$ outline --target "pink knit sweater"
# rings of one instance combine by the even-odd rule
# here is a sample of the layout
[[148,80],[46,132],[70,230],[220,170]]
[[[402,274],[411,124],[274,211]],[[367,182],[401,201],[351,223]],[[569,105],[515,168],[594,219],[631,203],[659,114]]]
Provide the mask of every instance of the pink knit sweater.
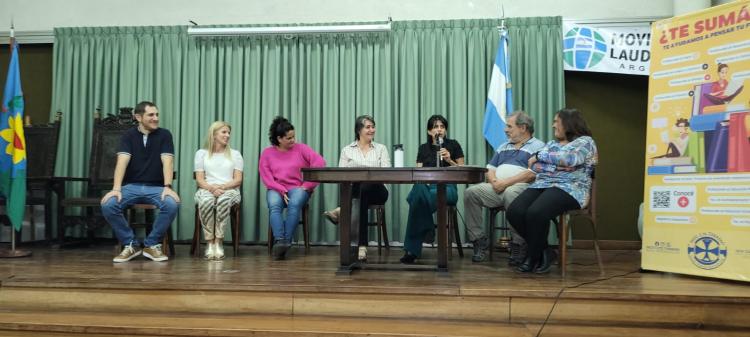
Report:
[[301,169],[311,167],[325,167],[326,163],[325,159],[306,144],[300,143],[296,143],[292,148],[286,151],[280,151],[274,146],[270,146],[264,149],[260,156],[259,165],[259,174],[264,184],[268,189],[276,191],[283,194],[294,188],[302,187],[307,190],[312,191],[319,183],[302,181],[302,174]]

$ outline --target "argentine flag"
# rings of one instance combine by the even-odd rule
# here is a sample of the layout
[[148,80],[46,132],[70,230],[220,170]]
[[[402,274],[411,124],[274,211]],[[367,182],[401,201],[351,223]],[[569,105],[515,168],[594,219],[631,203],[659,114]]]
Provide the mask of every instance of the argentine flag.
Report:
[[489,88],[483,127],[483,134],[489,144],[496,150],[503,143],[507,140],[504,130],[506,123],[506,115],[513,111],[512,96],[510,83],[508,45],[507,31],[503,30],[500,35],[500,39],[498,49],[496,55]]

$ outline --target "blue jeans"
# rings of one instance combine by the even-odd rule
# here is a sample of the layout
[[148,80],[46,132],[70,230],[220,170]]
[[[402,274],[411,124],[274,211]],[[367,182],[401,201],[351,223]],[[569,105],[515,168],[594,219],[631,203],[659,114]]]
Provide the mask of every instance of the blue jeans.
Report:
[[152,227],[152,231],[147,236],[144,241],[144,246],[149,247],[160,244],[163,237],[177,214],[180,204],[170,197],[166,197],[162,202],[161,197],[164,187],[160,186],[151,186],[139,184],[127,184],[121,188],[122,200],[118,203],[114,197],[107,200],[101,207],[103,216],[112,227],[114,233],[121,244],[138,246],[139,244],[134,232],[130,227],[123,213],[126,209],[135,204],[148,204],[155,205],[159,210]]
[[[437,209],[437,184],[432,184],[428,185],[424,184],[415,184],[407,197],[409,208],[406,231],[404,241],[404,249],[409,253],[417,257],[421,257],[422,246],[424,239],[428,232],[433,231],[435,227],[432,215]],[[446,184],[446,199],[447,205],[456,205],[458,198],[456,184]]]
[[[296,188],[291,190],[287,194],[289,201],[287,205],[285,202],[283,196],[276,191],[272,190],[267,190],[267,202],[269,209],[269,216],[273,237],[277,240],[285,239],[291,242],[298,224],[303,209],[309,198],[310,194],[302,188]],[[287,208],[286,220],[282,214],[285,207]]]

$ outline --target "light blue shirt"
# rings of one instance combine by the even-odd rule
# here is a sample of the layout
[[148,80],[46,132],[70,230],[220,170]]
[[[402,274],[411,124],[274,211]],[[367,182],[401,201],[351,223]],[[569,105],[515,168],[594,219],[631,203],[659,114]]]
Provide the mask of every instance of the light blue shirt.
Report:
[[546,146],[543,142],[533,137],[531,137],[519,148],[517,150],[514,143],[506,142],[499,147],[487,166],[488,169],[495,169],[501,165],[507,164],[519,166],[525,168],[527,167],[529,158]]

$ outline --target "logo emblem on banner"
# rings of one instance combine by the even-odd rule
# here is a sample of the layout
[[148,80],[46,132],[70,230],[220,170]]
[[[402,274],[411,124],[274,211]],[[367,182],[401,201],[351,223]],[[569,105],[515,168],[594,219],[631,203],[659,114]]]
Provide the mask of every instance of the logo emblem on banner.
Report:
[[602,23],[580,24],[569,22],[564,22],[562,32],[564,69],[570,71],[585,71],[643,75],[649,75],[650,49],[650,38],[651,34],[648,22],[612,23]]
[[599,32],[594,29],[586,27],[576,27],[566,32],[564,39],[564,48],[563,52],[564,58],[564,62],[569,66],[581,70],[590,68],[595,66],[606,56],[607,50],[607,44],[604,38]]
[[717,268],[723,264],[727,256],[727,248],[723,241],[719,236],[713,233],[701,233],[693,238],[688,245],[688,249],[687,251],[694,265],[702,269],[709,270]]

